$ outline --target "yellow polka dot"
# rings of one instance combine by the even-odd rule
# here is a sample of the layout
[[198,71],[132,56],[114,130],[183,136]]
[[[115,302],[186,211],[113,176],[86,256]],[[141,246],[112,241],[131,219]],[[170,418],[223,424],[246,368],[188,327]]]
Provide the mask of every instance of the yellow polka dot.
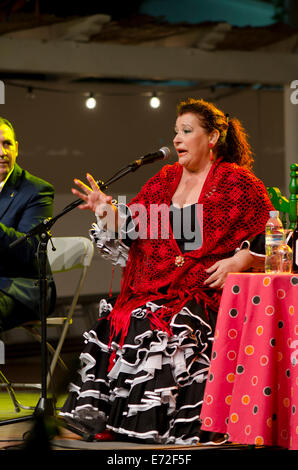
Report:
[[234,423],[238,422],[239,417],[237,413],[232,413],[230,416],[230,420],[233,424]]
[[296,434],[298,434],[298,426],[296,426]]
[[215,333],[214,337],[216,340],[219,336],[219,330],[217,329]]
[[283,401],[283,405],[288,408],[290,406],[290,402],[289,398],[285,398]]
[[229,373],[226,378],[229,383],[233,383],[235,379],[235,374],[233,373]]
[[293,305],[289,306],[289,313],[290,315],[294,315],[295,313],[295,309]]
[[229,405],[230,405],[232,400],[232,396],[231,395],[227,395],[225,398],[225,403]]
[[270,429],[272,426],[272,419],[273,418],[269,417],[266,422],[267,425]]
[[245,353],[248,355],[252,355],[254,352],[254,347],[251,345],[247,345],[245,348]]
[[264,441],[263,437],[261,436],[257,436],[255,439],[255,444],[258,445],[263,445]]
[[246,405],[250,403],[250,399],[249,395],[243,395],[241,400],[242,402],[242,404]]
[[265,277],[263,280],[263,285],[266,286],[270,285],[271,281],[271,278],[269,277]]
[[261,325],[257,327],[256,332],[258,336],[259,334],[259,336],[263,334],[263,325],[262,327]]

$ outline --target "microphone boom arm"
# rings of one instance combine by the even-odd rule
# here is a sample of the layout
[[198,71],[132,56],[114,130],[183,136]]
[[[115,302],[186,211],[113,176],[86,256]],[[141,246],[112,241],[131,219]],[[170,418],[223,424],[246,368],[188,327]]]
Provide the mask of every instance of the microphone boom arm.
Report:
[[[62,211],[55,216],[51,218],[46,218],[40,223],[36,226],[31,229],[28,233],[14,241],[9,245],[10,249],[20,244],[29,238],[35,235],[40,235],[49,231],[56,221],[64,215],[69,212],[84,202],[80,198],[71,203],[66,206]],[[128,173],[136,171],[140,166],[136,161],[119,170],[105,183],[99,180],[95,182],[98,184],[100,190],[107,189],[109,185],[120,179]]]

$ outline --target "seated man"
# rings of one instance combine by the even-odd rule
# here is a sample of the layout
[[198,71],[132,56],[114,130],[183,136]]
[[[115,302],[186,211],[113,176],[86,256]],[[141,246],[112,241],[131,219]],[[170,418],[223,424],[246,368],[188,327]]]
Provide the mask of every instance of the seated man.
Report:
[[[18,155],[18,145],[13,127],[9,121],[0,116],[0,337],[2,332],[30,320],[39,318],[40,294],[38,279],[39,273],[37,250],[39,241],[37,236],[27,239],[13,248],[9,246],[12,242],[22,237],[46,218],[52,216],[54,191],[53,186],[45,181],[34,176],[15,163]],[[55,301],[55,286],[48,266],[48,313],[53,310]]]

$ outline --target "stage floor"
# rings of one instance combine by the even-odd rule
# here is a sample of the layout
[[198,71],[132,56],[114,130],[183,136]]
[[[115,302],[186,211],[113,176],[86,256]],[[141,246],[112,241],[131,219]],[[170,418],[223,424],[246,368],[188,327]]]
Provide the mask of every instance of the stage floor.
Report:
[[[182,459],[186,452],[192,454],[197,451],[205,451],[236,450],[240,451],[257,450],[283,450],[279,448],[266,448],[240,445],[236,443],[229,443],[215,446],[205,445],[194,445],[190,446],[182,445],[157,445],[147,444],[122,440],[107,442],[88,442],[79,435],[60,425],[59,419],[54,421],[58,423],[58,427],[54,429],[53,436],[48,441],[50,450],[55,451],[79,450],[90,451],[104,451],[105,458],[122,458],[122,453],[134,455],[137,452],[142,451],[160,455],[168,451],[180,455]],[[31,417],[39,400],[40,394],[39,390],[33,391],[16,391],[16,395],[19,402],[24,406],[32,406],[32,410],[23,410],[16,412],[12,402],[8,394],[2,387],[0,393],[0,450],[26,449],[27,436],[31,436],[31,444],[36,438],[36,449],[44,445],[40,431],[40,425]],[[57,408],[62,405],[65,400],[65,396],[61,396],[57,402]],[[26,415],[30,418],[25,421],[14,421],[18,418],[25,419]]]

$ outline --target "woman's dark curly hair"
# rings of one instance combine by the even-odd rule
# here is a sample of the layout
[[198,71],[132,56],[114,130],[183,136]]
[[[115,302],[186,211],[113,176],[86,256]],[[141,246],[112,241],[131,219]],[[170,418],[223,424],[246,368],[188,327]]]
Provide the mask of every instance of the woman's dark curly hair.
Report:
[[177,107],[177,115],[180,116],[189,112],[197,115],[203,128],[209,133],[216,129],[219,133],[219,137],[214,149],[217,155],[223,157],[223,160],[229,162],[236,163],[241,166],[252,170],[253,160],[252,151],[247,139],[247,135],[239,120],[235,118],[230,118],[213,104],[202,99],[195,100],[197,99],[188,98],[187,100],[179,103]]

